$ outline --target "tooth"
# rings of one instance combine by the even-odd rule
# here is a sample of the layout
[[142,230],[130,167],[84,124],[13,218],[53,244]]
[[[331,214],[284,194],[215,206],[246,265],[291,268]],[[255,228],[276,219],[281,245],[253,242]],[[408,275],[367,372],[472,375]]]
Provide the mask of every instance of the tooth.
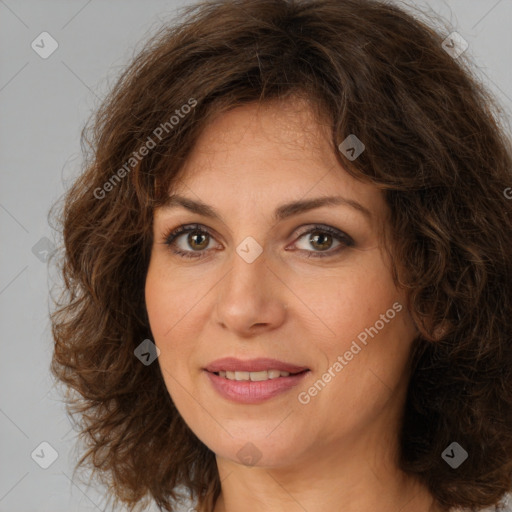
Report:
[[257,372],[250,372],[250,380],[253,381],[261,381],[268,380],[268,372],[266,371],[261,371]]
[[226,378],[230,380],[245,381],[263,381],[271,379],[275,379],[281,377],[287,377],[291,374],[289,372],[273,369],[266,371],[251,372],[241,371],[219,371],[219,376]]

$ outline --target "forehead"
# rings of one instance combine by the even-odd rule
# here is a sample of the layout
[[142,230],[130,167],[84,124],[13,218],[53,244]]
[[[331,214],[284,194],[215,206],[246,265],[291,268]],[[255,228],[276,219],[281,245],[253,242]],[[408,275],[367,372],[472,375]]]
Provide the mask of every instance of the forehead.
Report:
[[296,200],[338,195],[357,202],[374,212],[374,218],[384,218],[386,207],[382,194],[375,185],[357,180],[346,172],[334,155],[330,120],[317,116],[309,104],[302,100],[287,100],[256,104],[247,104],[221,114],[206,126],[182,168],[178,180],[174,182],[169,193],[182,195],[200,200],[226,212],[226,216],[238,216],[253,209],[274,211],[275,206]]
[[208,124],[196,142],[185,166],[190,171],[197,169],[196,162],[214,161],[221,168],[223,160],[247,159],[244,169],[250,166],[249,157],[254,156],[260,164],[265,163],[279,165],[276,159],[287,161],[302,161],[305,157],[309,163],[313,161],[331,166],[334,162],[329,142],[329,130],[330,120],[316,116],[311,105],[304,100],[296,98],[285,100],[275,100],[259,104],[251,103],[240,106],[219,115]]

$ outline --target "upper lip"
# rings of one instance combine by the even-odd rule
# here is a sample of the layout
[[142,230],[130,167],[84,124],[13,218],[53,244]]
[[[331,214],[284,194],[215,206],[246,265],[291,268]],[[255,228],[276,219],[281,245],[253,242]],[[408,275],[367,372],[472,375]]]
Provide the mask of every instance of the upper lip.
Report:
[[243,371],[250,372],[267,371],[272,369],[292,373],[298,373],[309,369],[306,367],[292,364],[275,359],[267,358],[259,358],[247,360],[242,360],[231,357],[218,359],[208,364],[205,368],[208,372],[231,371]]

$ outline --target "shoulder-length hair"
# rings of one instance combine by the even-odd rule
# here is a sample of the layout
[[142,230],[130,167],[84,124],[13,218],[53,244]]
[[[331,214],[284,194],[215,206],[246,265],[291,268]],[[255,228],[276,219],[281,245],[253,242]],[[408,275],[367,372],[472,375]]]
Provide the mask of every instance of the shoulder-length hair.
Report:
[[[214,455],[184,423],[166,389],[158,364],[143,365],[133,352],[145,339],[152,339],[144,299],[144,284],[151,250],[153,209],[162,203],[202,129],[216,116],[242,104],[301,97],[329,121],[333,154],[351,175],[381,188],[390,209],[394,282],[407,291],[408,307],[420,331],[411,351],[411,374],[400,437],[400,468],[421,480],[443,507],[479,507],[497,504],[512,487],[512,158],[497,102],[472,73],[466,56],[450,56],[438,31],[390,3],[367,0],[220,0],[188,6],[180,23],[164,25],[132,59],[93,118],[93,129],[82,134],[92,152],[84,151],[84,171],[67,192],[60,214],[64,250],[60,260],[65,287],[51,316],[55,347],[51,368],[54,376],[76,394],[68,395],[68,411],[80,415],[80,436],[88,446],[75,469],[87,463],[118,500],[135,509],[143,497],[171,512],[179,488],[186,489],[204,511],[211,511],[221,489]],[[468,460],[454,470],[441,455],[455,441],[468,453]],[[354,161],[337,148],[352,133],[365,144],[365,151]]]

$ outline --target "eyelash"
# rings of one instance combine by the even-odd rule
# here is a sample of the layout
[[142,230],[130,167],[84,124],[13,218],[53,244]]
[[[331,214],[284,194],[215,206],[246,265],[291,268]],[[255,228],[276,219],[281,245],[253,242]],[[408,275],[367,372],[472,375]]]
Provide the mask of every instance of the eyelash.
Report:
[[[186,233],[195,232],[201,234],[205,234],[213,238],[213,236],[209,231],[198,224],[183,225],[164,234],[164,243],[169,246],[172,252],[177,255],[184,258],[204,258],[208,251],[184,251],[176,248],[175,243],[176,239],[181,235]],[[343,244],[333,251],[304,251],[310,253],[307,257],[322,258],[329,257],[337,254],[345,248],[354,246],[355,244],[351,237],[341,231],[328,226],[319,225],[315,225],[310,229],[300,234],[299,239],[308,234],[313,232],[328,233]]]

